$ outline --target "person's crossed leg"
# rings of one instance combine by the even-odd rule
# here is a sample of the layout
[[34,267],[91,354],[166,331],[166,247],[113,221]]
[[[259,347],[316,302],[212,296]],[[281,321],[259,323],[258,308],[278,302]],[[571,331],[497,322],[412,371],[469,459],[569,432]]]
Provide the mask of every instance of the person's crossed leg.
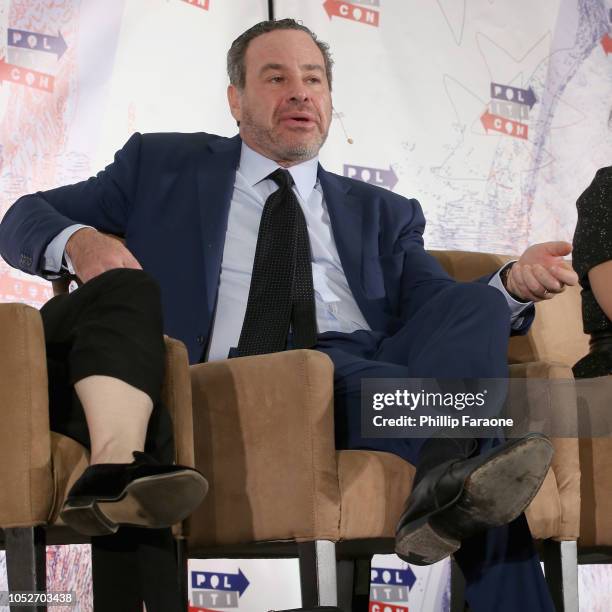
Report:
[[[143,270],[115,269],[99,275],[70,294],[56,296],[41,308],[46,343],[49,377],[51,429],[71,437],[90,449],[90,465],[69,492],[61,512],[62,521],[77,531],[92,537],[93,568],[100,567],[94,588],[97,609],[139,609],[142,595],[150,611],[181,609],[171,535],[168,528],[189,515],[202,500],[208,485],[199,471],[175,464],[171,419],[159,400],[164,373],[165,351],[160,294],[156,283]],[[118,599],[115,584],[122,575],[132,576],[131,581],[145,585]],[[151,580],[151,563],[140,559],[144,549],[154,557],[160,579]]]
[[[315,348],[328,354],[334,363],[336,443],[338,448],[382,450],[401,456],[417,467],[412,491],[397,528],[396,553],[411,563],[430,564],[453,553],[466,578],[466,598],[473,612],[496,610],[514,612],[528,605],[530,609],[552,612],[553,608],[525,518],[522,512],[537,492],[546,474],[552,454],[550,442],[543,436],[535,435],[506,442],[468,438],[363,438],[361,430],[361,382],[367,378],[421,378],[478,380],[493,379],[500,382],[508,378],[507,351],[510,318],[506,301],[497,290],[481,283],[456,283],[443,289],[391,336],[376,332],[358,331],[351,334],[331,333],[322,334]],[[503,385],[497,387],[499,410],[504,398]],[[522,589],[506,588],[516,584],[524,585]]]

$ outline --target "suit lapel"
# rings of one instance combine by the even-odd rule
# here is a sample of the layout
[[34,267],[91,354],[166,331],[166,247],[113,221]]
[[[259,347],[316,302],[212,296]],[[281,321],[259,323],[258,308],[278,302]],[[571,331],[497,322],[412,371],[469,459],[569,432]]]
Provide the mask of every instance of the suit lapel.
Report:
[[199,158],[197,171],[198,183],[198,194],[200,209],[208,311],[211,316],[214,309],[217,292],[229,212],[237,168],[240,160],[241,140],[238,135],[230,139],[220,139],[208,145]]
[[361,281],[363,249],[363,212],[362,203],[350,193],[349,186],[319,166],[318,176],[324,193],[325,201],[329,214],[334,238],[338,252],[347,281],[355,299],[365,317],[369,322],[371,305],[364,294]]

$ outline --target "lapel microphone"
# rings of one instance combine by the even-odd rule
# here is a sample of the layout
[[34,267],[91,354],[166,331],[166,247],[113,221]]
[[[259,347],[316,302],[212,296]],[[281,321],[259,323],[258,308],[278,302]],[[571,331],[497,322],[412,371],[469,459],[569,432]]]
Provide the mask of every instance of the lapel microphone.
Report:
[[342,128],[342,130],[346,139],[349,144],[353,144],[354,140],[350,137],[348,135],[344,126],[341,116],[332,105],[332,113],[339,122]]

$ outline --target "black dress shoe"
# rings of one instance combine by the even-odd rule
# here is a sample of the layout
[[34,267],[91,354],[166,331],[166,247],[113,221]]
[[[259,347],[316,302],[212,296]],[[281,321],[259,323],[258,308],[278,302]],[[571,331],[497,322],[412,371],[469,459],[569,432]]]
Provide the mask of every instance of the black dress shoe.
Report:
[[134,451],[135,461],[129,464],[99,464],[88,467],[70,490],[60,514],[62,520],[76,531],[89,536],[107,535],[116,532],[120,525],[130,525],[157,529],[171,526],[189,516],[205,497],[208,487],[207,481],[197,470],[179,465],[162,465],[145,453]]
[[474,457],[450,459],[431,469],[420,480],[408,498],[406,508],[397,526],[395,552],[404,560],[417,565],[427,565],[437,562],[459,549],[462,540],[488,528],[506,524],[515,519],[526,508],[538,491],[547,473],[553,454],[552,444],[545,436],[533,433],[519,439],[510,440]]

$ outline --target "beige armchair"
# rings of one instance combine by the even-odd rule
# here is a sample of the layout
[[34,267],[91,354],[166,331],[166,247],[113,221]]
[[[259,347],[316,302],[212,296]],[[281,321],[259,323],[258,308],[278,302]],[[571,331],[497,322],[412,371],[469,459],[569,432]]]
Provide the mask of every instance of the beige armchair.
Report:
[[[88,453],[82,446],[70,438],[50,431],[48,408],[47,371],[42,323],[37,309],[21,304],[0,304],[0,336],[3,340],[0,355],[0,405],[3,421],[0,431],[0,525],[4,539],[0,543],[6,551],[9,590],[45,590],[45,544],[85,543],[88,539],[64,526],[58,516],[67,492],[88,464]],[[178,463],[194,466],[191,402],[187,353],[181,342],[167,338],[166,375],[163,391],[163,399],[173,419]]]
[[[303,606],[339,604],[343,610],[366,610],[369,591],[369,565],[372,554],[393,552],[394,529],[412,482],[414,467],[390,454],[371,451],[336,451],[334,447],[333,418],[333,367],[324,354],[304,350],[195,365],[191,369],[194,410],[195,465],[207,475],[211,488],[208,497],[190,519],[186,547],[189,557],[250,557],[299,556]],[[559,567],[565,568],[566,590],[556,587],[555,597],[567,600],[567,610],[573,605],[570,596],[576,583],[575,560],[580,511],[580,475],[577,440],[554,439],[555,454],[549,474],[527,513],[533,537],[556,542],[547,553],[549,574]],[[539,307],[536,324],[527,336],[512,338],[509,356],[512,375],[571,379],[567,349],[559,327],[562,316],[580,317],[574,306],[575,294],[571,292]],[[495,271],[507,258],[484,254],[457,252],[434,252],[445,268],[458,280],[468,280]],[[572,397],[566,398],[563,413],[576,414]],[[584,351],[584,338],[574,338],[576,351]]]

